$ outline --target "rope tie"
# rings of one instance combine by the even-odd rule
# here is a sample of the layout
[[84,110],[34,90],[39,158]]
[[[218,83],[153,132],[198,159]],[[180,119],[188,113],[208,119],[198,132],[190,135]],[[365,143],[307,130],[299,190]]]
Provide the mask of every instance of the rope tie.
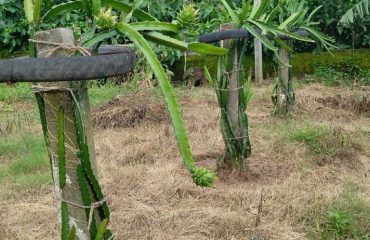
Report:
[[231,140],[235,140],[246,139],[250,137],[248,136],[240,136],[242,137],[229,138],[225,138]]
[[90,209],[89,213],[88,224],[88,229],[89,231],[92,223],[93,218],[94,210],[100,207],[105,203],[107,202],[107,200],[105,196],[103,199],[97,202],[95,202],[88,206],[82,205],[75,203],[69,201],[62,198],[58,199],[60,201],[72,206],[84,209]]
[[[30,39],[29,38],[29,42],[41,44],[47,44],[45,45],[55,46],[55,48],[42,51],[39,53],[48,52],[46,56],[47,57],[48,57],[52,56],[55,52],[59,50],[76,51],[80,52],[82,56],[90,56],[91,54],[89,51],[84,48],[80,46],[78,46],[62,43],[53,42]],[[73,55],[73,53],[69,54],[72,55]]]
[[225,75],[229,75],[231,73],[240,72],[245,70],[242,68],[238,68],[238,69],[230,71],[223,70],[223,72]]
[[70,88],[60,87],[50,87],[42,86],[38,84],[37,85],[33,85],[32,89],[33,93],[53,92],[63,91],[67,92],[71,92],[70,93],[74,101],[75,102],[79,112],[81,112],[81,110],[79,106],[79,104],[76,98],[75,93],[76,92],[78,92],[78,90],[74,90]]
[[243,89],[246,87],[244,86],[236,88],[214,88],[215,90],[226,91],[234,91],[238,90]]

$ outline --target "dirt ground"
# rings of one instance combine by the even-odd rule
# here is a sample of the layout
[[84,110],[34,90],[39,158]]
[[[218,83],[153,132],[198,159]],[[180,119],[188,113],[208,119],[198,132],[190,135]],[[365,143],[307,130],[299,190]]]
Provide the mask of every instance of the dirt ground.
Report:
[[[330,88],[316,84],[300,87],[296,92],[297,103],[295,113],[286,119],[271,115],[273,108],[270,98],[271,86],[256,88],[255,95],[248,110],[251,140],[253,151],[250,161],[250,170],[246,175],[235,172],[219,172],[219,179],[213,188],[200,188],[195,186],[181,159],[166,110],[159,96],[144,92],[128,95],[96,107],[93,111],[99,177],[108,199],[112,214],[110,226],[117,239],[169,239],[188,240],[219,239],[232,240],[241,239],[260,240],[269,239],[273,240],[308,239],[305,220],[330,204],[343,190],[348,183],[356,184],[366,200],[370,201],[370,100],[369,89],[357,89],[349,92],[344,88]],[[1,185],[0,192],[8,197],[0,197],[0,239],[58,239],[57,214],[51,184],[19,191]],[[189,135],[194,156],[198,166],[207,166],[215,168],[216,161],[223,156],[224,146],[219,129],[219,110],[214,93],[205,87],[181,91],[179,99]],[[328,153],[312,154],[306,145],[289,137],[299,128],[323,126],[334,133],[327,147],[335,150]],[[350,139],[348,144],[338,143],[336,139],[344,134]]]

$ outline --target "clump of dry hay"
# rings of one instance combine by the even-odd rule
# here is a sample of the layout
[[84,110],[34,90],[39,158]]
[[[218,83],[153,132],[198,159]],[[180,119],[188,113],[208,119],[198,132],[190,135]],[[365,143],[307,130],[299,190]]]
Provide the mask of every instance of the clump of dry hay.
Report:
[[297,104],[296,109],[300,112],[305,112],[320,111],[325,108],[330,108],[334,110],[344,110],[354,114],[361,114],[366,116],[370,116],[370,95],[366,89],[350,91],[347,91],[341,88],[327,89],[325,93],[321,90],[325,87],[317,85],[313,85],[306,89],[297,91]]
[[333,97],[319,98],[316,101],[323,104],[323,106],[330,107],[334,109],[343,109],[351,111],[353,111],[358,114],[369,113],[370,111],[370,95],[366,96],[367,95],[351,96],[344,96],[340,94],[337,94],[337,95]]
[[163,122],[168,121],[168,115],[164,103],[158,98],[156,98],[152,95],[145,93],[134,93],[126,96],[122,98],[116,98],[106,103],[98,105],[92,112],[92,116],[93,124],[101,128],[129,127],[133,127],[142,123],[143,122],[159,123]]

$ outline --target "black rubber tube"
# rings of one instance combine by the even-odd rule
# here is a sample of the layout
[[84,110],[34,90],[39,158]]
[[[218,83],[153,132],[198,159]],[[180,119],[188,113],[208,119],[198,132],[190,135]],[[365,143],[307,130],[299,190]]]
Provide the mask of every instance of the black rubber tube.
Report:
[[[242,29],[239,29],[235,30],[225,30],[206,34],[199,36],[198,41],[204,43],[215,43],[223,40],[232,39],[244,38],[245,39],[253,38],[253,34],[252,36],[247,30]],[[308,36],[308,32],[304,30],[299,30],[295,32],[295,34],[303,37]],[[279,34],[278,37],[282,40],[291,40],[291,37],[287,36],[288,35]],[[271,38],[271,35],[267,37]]]
[[39,58],[19,58],[0,61],[0,82],[51,82],[62,81],[87,80],[118,76],[133,71],[136,59],[135,52],[126,47],[118,46],[105,46],[100,48],[97,54],[89,56],[61,57]]

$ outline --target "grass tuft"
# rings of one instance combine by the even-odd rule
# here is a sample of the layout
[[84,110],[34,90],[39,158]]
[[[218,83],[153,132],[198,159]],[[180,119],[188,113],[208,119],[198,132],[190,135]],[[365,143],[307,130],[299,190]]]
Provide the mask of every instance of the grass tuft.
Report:
[[316,154],[329,154],[334,150],[332,146],[330,146],[332,135],[330,129],[327,128],[323,126],[307,126],[309,125],[305,126],[306,127],[296,129],[296,131],[292,132],[290,138],[292,140],[300,142],[305,143],[311,153]]
[[370,235],[370,202],[368,202],[360,192],[359,188],[353,184],[348,184],[342,193],[337,196],[326,208],[322,208],[316,215],[308,217],[309,223],[307,227],[308,231],[308,237],[311,239],[334,239],[338,240],[345,239],[369,239]]
[[25,138],[20,138],[0,139],[0,158],[12,157],[12,161],[6,162],[0,165],[0,181],[4,181],[8,182],[12,185],[23,188],[36,187],[47,183],[51,181],[51,177],[49,163],[47,153],[44,144],[44,139],[30,136]]
[[290,141],[303,143],[306,147],[310,158],[313,159],[316,165],[321,166],[334,163],[335,164],[342,164],[350,168],[354,168],[358,167],[360,163],[358,160],[359,153],[363,152],[363,147],[360,139],[362,138],[356,133],[349,133],[345,131],[340,127],[330,127],[323,125],[312,124],[306,123],[304,126],[292,125],[287,129],[284,130],[288,140]]
[[32,89],[32,85],[29,83],[17,83],[12,85],[8,85],[2,84],[0,88],[0,101],[11,101],[18,100],[16,101],[27,99],[31,99],[33,98]]

